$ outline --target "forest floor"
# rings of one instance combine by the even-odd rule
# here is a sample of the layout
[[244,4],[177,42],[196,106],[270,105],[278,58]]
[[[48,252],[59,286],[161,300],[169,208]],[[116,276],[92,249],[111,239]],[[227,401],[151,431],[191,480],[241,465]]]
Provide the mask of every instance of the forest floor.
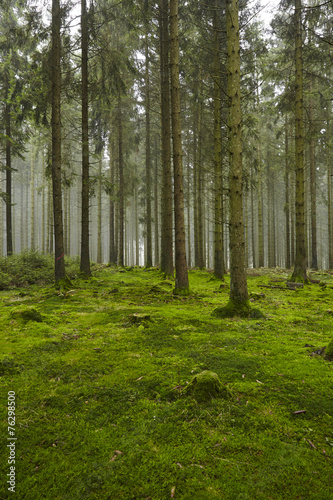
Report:
[[[94,278],[88,281],[73,279],[73,289],[66,292],[34,285],[0,292],[1,449],[0,472],[0,499],[14,498],[32,500],[112,500],[149,499],[208,500],[333,499],[333,363],[314,353],[330,341],[333,334],[333,276],[326,273],[311,273],[312,278],[322,281],[296,290],[286,289],[287,273],[283,270],[261,270],[249,273],[248,284],[254,306],[264,312],[264,319],[217,319],[212,310],[228,302],[229,276],[223,285],[208,272],[194,270],[189,273],[191,292],[189,298],[172,295],[173,282],[164,278],[158,270],[124,269],[94,266]],[[194,375],[204,370],[215,371],[228,389],[229,396],[200,403],[181,392]],[[7,447],[8,428],[7,399],[12,400],[15,394],[15,447]],[[10,457],[15,459],[15,494],[9,491]],[[260,284],[282,288],[261,288]]]

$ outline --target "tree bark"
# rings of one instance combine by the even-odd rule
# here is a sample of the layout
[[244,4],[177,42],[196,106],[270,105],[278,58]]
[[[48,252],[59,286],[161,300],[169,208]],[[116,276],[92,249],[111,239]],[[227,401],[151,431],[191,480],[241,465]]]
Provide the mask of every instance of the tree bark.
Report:
[[110,131],[109,142],[109,153],[110,183],[110,188],[109,213],[109,263],[112,265],[116,265],[117,261],[117,257],[115,241],[115,205],[114,198],[115,186],[114,157],[114,150],[112,137]]
[[145,173],[146,185],[146,259],[145,266],[148,268],[152,266],[152,218],[151,195],[151,162],[150,129],[150,90],[149,67],[149,50],[148,33],[146,33],[145,46],[145,90],[146,94],[145,98],[146,126],[146,169]]
[[[7,256],[12,255],[13,251],[12,223],[12,182],[11,149],[11,104],[6,101],[5,108],[4,119],[5,123],[6,139],[6,238]],[[10,93],[8,89],[7,94]]]
[[221,120],[221,87],[220,54],[219,25],[218,15],[219,13],[217,0],[215,0],[213,16],[214,44],[214,178],[214,229],[214,274],[216,278],[223,280],[224,278],[223,240],[223,224],[222,201],[223,184],[222,181],[222,143]]
[[248,314],[250,308],[249,304],[245,265],[245,252],[243,208],[242,152],[242,124],[241,101],[240,72],[240,54],[238,8],[238,0],[226,0],[227,53],[227,67],[228,83],[227,87],[228,105],[228,142],[229,164],[229,187],[230,219],[229,223],[230,241],[230,299],[227,307],[238,314]]
[[286,118],[285,123],[285,222],[286,246],[285,253],[286,251],[285,265],[288,270],[291,266],[291,256],[290,233],[290,203],[289,188],[290,180],[289,149],[289,135],[288,118]]
[[81,0],[81,17],[82,45],[81,49],[82,55],[82,138],[82,195],[81,218],[81,255],[80,268],[81,272],[88,276],[91,276],[90,261],[89,238],[89,145],[88,110],[88,34],[87,19],[86,0]]
[[182,160],[181,119],[180,121],[180,94],[179,71],[179,51],[178,28],[178,0],[170,0],[170,55],[171,77],[171,93],[173,156],[174,178],[174,202],[175,224],[175,265],[176,269],[175,286],[174,293],[187,294],[189,290],[186,256],[185,235],[184,212],[183,183]]
[[326,116],[326,129],[325,140],[326,160],[327,182],[328,215],[327,224],[328,236],[328,268],[333,270],[333,243],[332,238],[333,234],[332,227],[332,171],[330,159],[331,158],[330,151],[330,113],[331,105],[330,101],[327,101]]
[[119,182],[118,197],[118,244],[117,246],[118,252],[117,262],[119,266],[124,267],[124,231],[125,227],[124,214],[124,177],[123,154],[123,138],[122,115],[122,100],[121,95],[119,90],[118,97],[118,156],[119,160],[118,165]]
[[304,207],[304,135],[303,112],[303,70],[302,47],[301,1],[302,0],[295,0],[295,65],[296,69],[295,76],[295,153],[296,187],[295,201],[296,217],[296,253],[293,274],[290,281],[307,283],[308,281],[306,266],[306,251],[305,230]]
[[161,0],[160,13],[160,37],[161,41],[160,52],[161,80],[161,113],[162,117],[161,121],[162,133],[162,192],[161,215],[161,270],[168,276],[173,276],[174,272],[173,257],[173,224],[172,201],[172,183],[171,160],[171,141],[170,118],[170,96],[169,73],[169,38],[168,17],[169,11],[168,0]]
[[309,89],[310,93],[309,102],[309,117],[310,123],[309,127],[310,139],[310,204],[311,208],[310,210],[311,216],[310,220],[311,226],[311,268],[317,271],[318,267],[317,244],[317,219],[316,212],[317,208],[316,197],[316,180],[315,157],[314,123],[314,119],[313,100],[312,96],[313,86],[313,78],[311,73],[309,79]]
[[56,282],[65,277],[64,247],[63,240],[63,220],[62,203],[61,180],[61,111],[60,107],[61,91],[61,69],[60,65],[61,37],[60,33],[61,27],[61,14],[59,0],[52,0],[52,178],[53,200],[54,239],[55,241],[55,280]]

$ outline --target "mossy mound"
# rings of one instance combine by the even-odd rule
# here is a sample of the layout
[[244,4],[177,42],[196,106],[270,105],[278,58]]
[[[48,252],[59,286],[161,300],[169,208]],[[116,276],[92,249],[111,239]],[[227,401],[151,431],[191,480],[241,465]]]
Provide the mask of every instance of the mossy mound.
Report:
[[62,291],[66,291],[70,290],[73,286],[71,282],[67,276],[63,277],[65,278],[62,278],[55,283],[54,288],[57,290]]
[[216,308],[213,313],[216,316],[220,318],[230,318],[238,316],[241,317],[246,317],[250,316],[251,310],[250,302],[248,301],[237,302],[232,300],[228,300],[230,301],[223,307]]
[[189,287],[178,287],[173,290],[173,295],[182,296],[188,296],[190,295],[190,291]]
[[198,402],[203,402],[211,400],[213,398],[222,397],[225,392],[226,392],[220,381],[220,380],[217,374],[208,370],[206,370],[194,376],[190,383],[183,389],[182,394],[186,395],[190,395],[194,397]]
[[29,322],[28,321],[40,322],[44,321],[40,313],[34,308],[30,308],[28,309],[23,309],[12,311],[11,311],[10,315],[11,319],[25,323]]
[[329,343],[325,351],[325,359],[330,360],[328,361],[333,361],[333,337],[332,339]]

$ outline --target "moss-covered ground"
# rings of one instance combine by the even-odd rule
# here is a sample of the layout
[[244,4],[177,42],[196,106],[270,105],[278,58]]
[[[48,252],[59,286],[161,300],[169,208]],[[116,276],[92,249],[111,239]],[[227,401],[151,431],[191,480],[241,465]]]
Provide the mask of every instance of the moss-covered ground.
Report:
[[[333,276],[324,273],[310,276],[321,281],[295,290],[285,289],[287,274],[283,271],[257,271],[249,274],[248,283],[252,306],[264,313],[264,319],[220,319],[213,315],[214,309],[228,302],[229,278],[222,284],[206,271],[191,271],[189,275],[191,296],[183,297],[172,294],[174,284],[155,269],[116,269],[95,266],[92,280],[71,279],[74,289],[65,292],[34,286],[1,292],[0,331],[1,421],[0,498],[64,500],[164,499],[199,500],[333,499],[333,363],[313,353],[329,343],[333,335]],[[204,370],[216,372],[230,396],[199,403],[182,391],[193,376]],[[8,491],[7,391],[14,391],[16,396],[15,494]],[[260,288],[260,284],[282,288]]]

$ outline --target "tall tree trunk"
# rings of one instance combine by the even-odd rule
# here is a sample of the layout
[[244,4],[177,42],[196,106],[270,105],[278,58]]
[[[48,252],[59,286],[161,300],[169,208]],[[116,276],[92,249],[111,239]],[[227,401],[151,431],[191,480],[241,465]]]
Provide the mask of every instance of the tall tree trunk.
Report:
[[328,268],[333,270],[333,243],[332,238],[333,234],[332,227],[332,171],[330,159],[331,159],[330,150],[330,115],[331,105],[330,101],[327,101],[326,116],[326,129],[325,140],[326,160],[327,182],[327,188],[328,210],[328,217],[327,221],[328,223],[327,227],[328,233]]
[[194,215],[193,219],[194,219],[194,263],[195,267],[199,267],[199,255],[198,232],[198,210],[197,201],[198,181],[198,177],[197,170],[198,172],[197,151],[197,123],[198,119],[197,112],[198,108],[197,101],[197,94],[194,98],[194,102],[195,110],[193,116],[194,120],[193,127],[193,192],[194,208],[193,206]]
[[70,239],[71,233],[71,188],[70,184],[67,188],[68,193],[67,200],[67,215],[68,219],[67,226],[67,254],[70,255],[71,253],[71,237]]
[[53,200],[54,233],[55,247],[55,280],[56,282],[65,277],[64,247],[63,240],[63,220],[62,203],[61,180],[61,112],[60,108],[61,88],[61,69],[60,64],[61,42],[61,14],[59,0],[52,0],[52,178]]
[[[258,180],[257,198],[258,200],[258,267],[264,267],[264,235],[263,212],[263,193],[262,176],[261,153],[261,131],[260,108],[259,83],[258,83],[257,88],[257,107],[258,127],[257,134],[258,132],[257,146]],[[257,83],[259,82],[259,78],[257,75]]]
[[228,82],[227,86],[228,106],[228,142],[229,164],[229,192],[230,214],[229,228],[230,240],[230,297],[227,306],[222,309],[222,315],[248,315],[250,310],[245,267],[245,252],[243,208],[242,152],[242,124],[241,101],[240,68],[239,24],[238,15],[238,0],[227,0],[226,7],[227,51],[227,68]]
[[32,141],[31,143],[31,149],[30,154],[31,152],[30,162],[31,160],[30,167],[31,165],[30,174],[31,174],[30,179],[30,186],[31,208],[31,239],[30,248],[35,251],[35,177],[34,154],[34,146]]
[[109,142],[109,158],[110,178],[110,182],[111,190],[109,202],[109,263],[114,266],[117,262],[117,257],[115,239],[115,206],[114,197],[115,189],[114,185],[115,181],[114,162],[114,146],[110,131]]
[[122,100],[121,95],[119,90],[118,97],[118,154],[119,160],[118,164],[119,174],[118,206],[118,253],[117,262],[119,266],[124,267],[124,231],[125,227],[124,212],[124,177],[123,154],[123,138],[122,115]]
[[134,206],[135,220],[135,265],[138,266],[140,265],[140,254],[139,243],[140,245],[139,238],[139,234],[138,201],[138,184],[137,179],[138,181],[137,170],[137,160],[135,163],[135,174],[134,172],[135,177],[134,198],[134,202],[135,208]]
[[173,224],[172,201],[172,183],[171,160],[171,142],[170,119],[170,104],[169,65],[169,32],[168,23],[169,5],[168,0],[161,0],[160,15],[160,37],[161,41],[160,50],[161,80],[161,112],[162,120],[161,124],[162,128],[162,192],[161,215],[161,270],[168,276],[173,276],[174,271],[173,260]]
[[152,266],[152,225],[151,192],[151,162],[150,129],[150,90],[149,67],[149,48],[148,33],[146,33],[145,46],[145,90],[146,94],[145,99],[146,125],[146,169],[145,173],[146,187],[146,259],[145,266],[148,268]]
[[199,71],[199,91],[198,114],[198,135],[197,158],[197,164],[196,168],[197,178],[197,195],[196,199],[197,211],[197,221],[198,227],[197,231],[198,243],[198,264],[199,269],[204,269],[206,264],[205,251],[205,244],[204,217],[203,202],[204,204],[203,195],[203,179],[202,156],[202,100],[201,96],[202,92],[202,70],[200,66]]
[[288,270],[291,266],[291,262],[290,227],[290,204],[289,187],[290,183],[289,146],[289,135],[288,118],[286,118],[285,125],[285,228],[286,240],[285,238],[286,246],[286,252],[285,265]]
[[154,228],[154,251],[155,255],[154,264],[155,266],[159,266],[160,259],[159,250],[159,201],[158,190],[159,192],[158,185],[158,172],[157,149],[157,144],[156,146],[155,165],[154,174],[155,172],[154,185],[154,221],[155,219]]
[[181,120],[180,119],[180,94],[179,71],[179,51],[178,28],[178,0],[170,0],[170,56],[171,78],[171,101],[173,152],[174,182],[174,202],[175,224],[175,265],[176,269],[175,286],[175,293],[187,294],[189,290],[186,256],[184,213],[183,184],[182,159]]
[[5,108],[4,119],[5,123],[6,139],[6,238],[7,256],[12,255],[13,251],[12,223],[12,182],[11,147],[11,104],[6,101]]
[[82,56],[82,195],[81,218],[81,255],[80,268],[81,272],[88,276],[91,276],[90,261],[89,238],[89,146],[88,101],[88,34],[87,19],[86,0],[81,0],[81,18],[82,44],[81,48]]
[[[3,206],[1,198],[0,200],[0,257],[4,256],[3,255]],[[23,220],[23,179],[22,170],[21,172],[21,180],[22,178],[21,185],[21,250],[22,252],[23,241],[24,241],[22,236]],[[2,172],[0,168],[0,185],[2,185]]]
[[65,183],[64,188],[64,236],[64,250],[66,256],[68,253],[67,247],[68,239],[68,187]]
[[316,180],[315,157],[314,123],[314,115],[312,94],[313,88],[313,79],[312,74],[310,75],[309,86],[310,95],[309,102],[309,115],[310,125],[309,129],[310,137],[310,202],[311,210],[310,208],[311,218],[311,268],[317,271],[318,267],[317,246],[317,224],[316,209],[317,211],[316,202]]
[[223,238],[223,224],[222,201],[223,184],[222,183],[222,143],[221,120],[221,75],[220,62],[219,17],[218,0],[215,0],[213,16],[214,44],[214,275],[219,279],[224,280]]
[[102,263],[102,156],[99,160],[98,178],[98,182],[97,203],[97,259],[97,263]]
[[304,135],[303,112],[303,70],[302,47],[301,1],[302,0],[295,0],[295,28],[296,32],[295,39],[295,64],[296,68],[295,79],[295,148],[296,192],[295,208],[296,210],[296,251],[294,269],[291,281],[298,282],[308,282],[306,266],[306,250],[305,231],[304,208]]
[[250,185],[251,193],[251,241],[252,263],[252,267],[256,269],[256,249],[255,230],[255,226],[254,195],[254,176],[255,178],[253,166],[251,169],[251,187]]
[[[46,236],[45,238],[46,230],[46,225],[45,208],[46,210],[45,203],[45,159],[44,148],[42,148],[42,253],[46,253]],[[22,229],[21,231],[21,249],[22,251],[22,246],[23,240]],[[21,197],[21,202],[22,204],[23,197]]]
[[190,161],[190,152],[189,154],[190,148],[189,146],[190,142],[188,136],[187,139],[187,146],[188,150],[187,161],[187,256],[188,266],[191,267],[192,252],[191,251],[191,175],[190,170],[191,172]]

